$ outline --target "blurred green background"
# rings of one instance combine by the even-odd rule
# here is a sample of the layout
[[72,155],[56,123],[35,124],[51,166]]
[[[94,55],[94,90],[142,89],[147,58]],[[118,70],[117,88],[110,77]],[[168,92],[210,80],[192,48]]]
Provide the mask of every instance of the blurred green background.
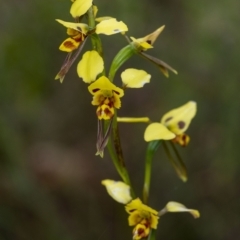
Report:
[[[95,156],[95,147],[97,124],[94,107],[90,104],[91,98],[84,83],[77,77],[75,64],[62,84],[54,79],[65,57],[65,53],[59,51],[58,47],[66,36],[64,28],[53,19],[59,18],[68,21],[72,20],[69,13],[70,1],[66,0],[33,1],[27,0],[21,1],[13,0],[0,2],[1,38],[0,77],[0,239],[9,240],[68,240],[87,239],[102,240],[113,239],[117,240],[131,239],[131,229],[127,224],[127,215],[121,205],[113,201],[107,194],[100,181],[107,178],[120,180],[107,153],[104,159]],[[114,1],[98,0],[94,2],[99,8],[99,16],[111,15],[128,24],[130,36],[142,37],[164,24],[166,28],[157,40],[153,50],[147,52],[171,64],[178,71],[179,75],[170,74],[170,78],[166,80],[156,67],[136,56],[127,62],[122,69],[129,67],[134,67],[148,71],[152,76],[151,82],[142,89],[126,90],[119,116],[148,116],[154,121],[158,121],[164,113],[191,100],[198,102],[198,112],[188,131],[191,136],[191,142],[188,148],[179,150],[188,168],[189,178],[188,183],[183,183],[177,178],[161,147],[154,159],[150,206],[160,210],[170,200],[178,201],[201,212],[201,219],[194,220],[189,214],[168,214],[161,218],[156,239],[213,239],[224,240],[237,239],[240,235],[240,177],[239,152],[240,80],[239,65],[240,47],[239,14],[240,2],[235,0],[222,1],[194,0],[118,0]],[[120,128],[125,158],[135,187],[140,196],[143,180],[143,169],[146,144],[143,139],[144,124],[129,125],[121,123]],[[113,56],[127,43],[121,35],[114,36],[101,36],[105,50],[107,68]],[[116,83],[120,86],[120,78],[118,73]],[[90,49],[90,44],[86,44],[85,50]]]

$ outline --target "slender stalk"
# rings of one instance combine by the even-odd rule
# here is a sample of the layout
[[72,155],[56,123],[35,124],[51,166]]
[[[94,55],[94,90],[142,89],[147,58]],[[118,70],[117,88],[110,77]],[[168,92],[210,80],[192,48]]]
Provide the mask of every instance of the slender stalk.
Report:
[[[117,171],[125,183],[129,185],[131,188],[132,197],[134,198],[135,196],[130,180],[129,175],[124,162],[123,154],[118,130],[117,117],[117,113],[115,113],[113,121],[112,130],[112,134],[109,139],[107,146],[110,156]],[[96,50],[103,58],[103,52],[101,40],[97,34],[93,33],[89,36],[91,36],[92,45],[94,50]],[[87,12],[89,28],[92,30],[95,28],[95,19],[93,11],[93,7],[91,7]],[[109,123],[105,120],[105,125],[104,127],[106,132]],[[102,73],[102,75],[105,75],[105,69]]]
[[153,157],[159,146],[161,142],[161,141],[157,140],[159,141],[153,141],[149,142],[146,152],[145,165],[145,174],[144,178],[143,195],[143,201],[146,205],[148,200],[150,189],[151,173],[152,165],[152,161]]
[[[116,112],[113,118],[112,134],[108,142],[107,146],[110,156],[117,171],[121,177],[124,182],[130,186],[131,190],[131,194],[134,199],[135,197],[135,195],[130,179],[125,163],[122,150],[120,139],[118,129],[117,117],[117,113]],[[107,122],[105,122],[105,130],[107,127]]]
[[155,240],[156,232],[156,230],[155,229],[151,229],[151,231],[147,239],[148,240]]

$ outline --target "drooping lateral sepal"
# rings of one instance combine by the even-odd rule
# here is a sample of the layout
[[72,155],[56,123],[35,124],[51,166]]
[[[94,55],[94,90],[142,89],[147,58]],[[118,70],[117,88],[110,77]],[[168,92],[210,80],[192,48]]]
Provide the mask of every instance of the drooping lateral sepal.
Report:
[[173,73],[178,74],[176,70],[174,69],[169,65],[163,61],[159,59],[145,53],[145,52],[141,52],[138,54],[144,58],[156,65],[164,75],[164,76],[168,78],[169,76],[168,70],[172,71]]
[[[167,142],[163,141],[163,147],[169,161],[173,167],[179,178],[184,182],[186,182],[188,178],[187,175],[187,171],[186,166],[183,161],[180,155],[172,142]],[[173,152],[169,149],[168,144],[169,143],[173,150],[174,154],[171,153]]]
[[96,145],[97,149],[96,155],[100,155],[101,158],[103,158],[104,154],[104,150],[108,143],[109,138],[111,133],[113,119],[110,119],[109,124],[105,132],[105,134],[103,128],[103,123],[102,121],[98,119],[98,126],[97,137],[97,141]]

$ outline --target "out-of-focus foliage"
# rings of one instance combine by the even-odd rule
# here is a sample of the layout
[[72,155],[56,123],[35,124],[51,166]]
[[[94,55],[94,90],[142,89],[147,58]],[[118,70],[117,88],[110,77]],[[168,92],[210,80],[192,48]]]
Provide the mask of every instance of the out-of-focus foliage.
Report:
[[[87,86],[78,77],[75,70],[76,64],[67,75],[63,84],[53,80],[66,55],[58,51],[58,47],[65,37],[65,29],[53,19],[60,18],[67,21],[72,19],[69,13],[70,1],[13,0],[0,2],[1,27],[0,89],[0,238],[8,240],[33,240],[125,239],[130,235],[125,211],[107,195],[100,183],[104,178],[119,179],[110,161],[100,159],[95,156],[96,123],[95,110],[90,103],[91,97],[87,91]],[[192,137],[188,148],[181,153],[189,170],[189,180],[186,184],[178,180],[165,155],[160,153],[155,157],[152,190],[156,198],[150,200],[151,204],[156,210],[171,200],[183,202],[188,206],[200,210],[201,218],[193,222],[190,216],[182,214],[173,216],[169,214],[159,222],[158,239],[235,239],[240,235],[239,172],[239,125],[240,103],[239,98],[240,80],[239,65],[240,47],[239,15],[240,1],[222,1],[131,0],[95,1],[99,9],[99,16],[108,15],[116,17],[128,24],[130,36],[142,37],[165,23],[166,27],[154,46],[154,54],[170,63],[180,74],[176,76],[170,73],[170,79],[164,78],[154,66],[137,57],[130,60],[124,67],[143,68],[152,74],[151,83],[139,91],[127,90],[119,116],[149,116],[156,122],[162,114],[191,100],[198,102],[198,113],[189,130]],[[143,154],[146,147],[143,138],[144,124],[134,125],[121,124],[120,128],[126,161],[140,194],[142,184],[138,180],[143,174]],[[109,68],[110,60],[125,43],[124,37],[119,36],[102,37]]]

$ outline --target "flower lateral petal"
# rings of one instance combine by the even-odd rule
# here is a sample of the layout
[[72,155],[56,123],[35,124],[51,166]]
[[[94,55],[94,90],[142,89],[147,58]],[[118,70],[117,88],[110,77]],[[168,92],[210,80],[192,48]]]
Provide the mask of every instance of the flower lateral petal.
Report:
[[142,203],[142,201],[139,198],[132,200],[130,203],[125,206],[126,211],[130,214],[134,212],[135,210],[140,211],[145,211],[151,213],[155,215],[158,215],[158,212],[150,207]]
[[66,22],[65,21],[58,19],[55,20],[67,28],[73,29],[86,35],[88,31],[88,25],[83,23],[80,23]]
[[153,45],[159,35],[163,30],[165,27],[166,26],[162,26],[156,30],[152,33],[146,36],[141,38],[137,38],[137,39],[133,37],[130,37],[130,38],[133,42],[136,47],[139,48],[144,51],[149,49],[154,47],[153,46]]
[[124,32],[128,31],[127,25],[122,22],[123,21],[118,21],[114,18],[112,18],[110,19],[104,20],[97,24],[96,29],[96,33],[99,34],[112,35],[117,33]]
[[137,39],[133,37],[130,37],[130,38],[134,44],[137,48],[142,48],[139,50],[145,50],[153,48],[154,47],[150,44],[146,42],[141,39]]
[[168,202],[164,209],[160,211],[160,213],[162,212],[166,213],[167,212],[188,212],[195,218],[199,218],[200,216],[200,214],[198,210],[193,209],[189,209],[185,206],[182,204],[177,202],[171,201],[172,202]]
[[86,13],[91,6],[92,6],[92,1],[94,0],[77,0],[75,1],[74,1],[70,9],[70,13],[74,19],[75,18],[76,18],[81,16]]
[[179,135],[185,132],[188,128],[191,122],[191,121],[196,114],[197,108],[196,102],[193,101],[189,101],[189,102],[178,108],[172,110],[167,113],[162,117],[161,122],[163,124],[171,131],[177,135]]
[[77,68],[77,72],[79,77],[82,78],[85,83],[90,83],[96,80],[97,75],[101,73],[103,71],[104,67],[104,63],[102,57],[97,53],[99,52],[92,50],[94,51],[87,51],[83,56],[80,62],[78,63]]
[[152,123],[147,127],[145,131],[144,136],[145,141],[150,142],[150,141],[159,140],[167,140],[174,139],[176,136],[173,132],[169,131],[163,124],[159,123]]
[[123,83],[125,87],[132,88],[140,88],[144,86],[145,84],[150,82],[151,75],[144,71],[145,70],[141,70],[130,68],[128,69],[126,69],[123,73],[122,71],[121,78]]
[[165,26],[166,25],[164,25],[160,27],[150,34],[142,38],[141,38],[143,42],[147,42],[152,45],[153,45],[156,40],[162,31],[164,30]]
[[[118,97],[122,97],[124,94],[123,90],[117,87],[111,82],[110,81],[107,77],[103,76],[102,76],[94,82],[88,87],[89,92],[93,95],[95,95],[96,92],[100,90],[103,91],[105,91],[107,95],[107,90],[111,96],[113,91],[114,91]],[[109,96],[104,96],[107,97]]]
[[67,39],[63,41],[65,42],[61,42],[63,43],[59,46],[59,50],[66,52],[71,52],[76,49],[77,49],[80,44],[80,42],[78,42],[75,40],[71,38],[67,38]]
[[126,204],[132,200],[132,198],[130,192],[130,186],[121,181],[117,181],[106,179],[101,182],[106,188],[109,195],[116,201],[123,204]]

